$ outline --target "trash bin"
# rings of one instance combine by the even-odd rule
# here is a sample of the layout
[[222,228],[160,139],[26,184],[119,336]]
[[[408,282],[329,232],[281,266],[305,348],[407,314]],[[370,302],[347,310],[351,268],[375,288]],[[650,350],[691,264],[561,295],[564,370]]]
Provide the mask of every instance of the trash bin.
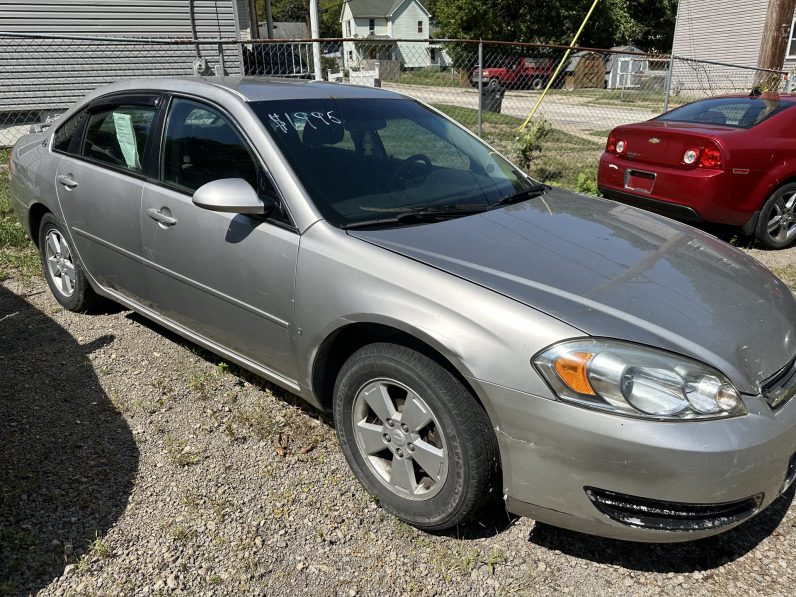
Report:
[[500,113],[501,111],[503,97],[506,90],[498,86],[484,85],[481,91],[480,102],[481,110],[489,112]]

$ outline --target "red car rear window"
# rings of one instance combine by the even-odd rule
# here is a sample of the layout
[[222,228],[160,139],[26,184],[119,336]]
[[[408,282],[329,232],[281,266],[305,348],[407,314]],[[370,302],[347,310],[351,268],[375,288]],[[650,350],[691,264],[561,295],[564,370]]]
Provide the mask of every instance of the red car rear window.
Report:
[[791,102],[783,102],[777,99],[747,97],[749,98],[714,98],[698,101],[675,109],[658,117],[657,120],[725,126],[737,128],[750,128],[759,124],[768,118],[792,106]]

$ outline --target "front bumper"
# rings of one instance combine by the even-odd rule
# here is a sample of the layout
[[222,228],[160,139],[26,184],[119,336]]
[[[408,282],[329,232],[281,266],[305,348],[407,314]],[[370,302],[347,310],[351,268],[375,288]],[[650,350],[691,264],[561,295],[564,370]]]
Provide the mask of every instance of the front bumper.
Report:
[[[689,541],[723,532],[743,522],[772,503],[784,491],[790,466],[793,473],[796,444],[796,399],[773,412],[761,397],[745,397],[748,415],[725,420],[677,422],[646,421],[603,413],[473,380],[476,390],[484,398],[495,426],[500,449],[507,508],[512,512],[561,527],[592,534],[626,540],[650,542]],[[608,501],[610,508],[633,507],[644,516],[621,516],[595,501],[595,491],[619,497]],[[643,510],[651,503],[665,503],[656,524],[646,522],[655,512]],[[667,524],[666,517],[678,517],[687,524]]]

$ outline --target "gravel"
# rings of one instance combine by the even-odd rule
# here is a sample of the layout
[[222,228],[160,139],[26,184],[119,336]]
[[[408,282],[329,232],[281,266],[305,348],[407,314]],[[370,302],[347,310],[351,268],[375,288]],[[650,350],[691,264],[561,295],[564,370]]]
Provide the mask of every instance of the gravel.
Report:
[[[40,278],[26,283],[10,279],[0,285],[0,595],[173,594],[457,595],[530,594],[681,595],[745,594],[792,595],[796,580],[796,511],[792,490],[757,518],[728,533],[692,544],[664,545],[632,544],[580,535],[508,515],[498,499],[475,522],[444,534],[421,533],[383,512],[353,478],[339,450],[330,418],[307,407],[297,398],[231,365],[128,311],[111,305],[101,314],[75,314],[59,308]],[[784,277],[796,271],[796,248],[782,252],[752,252]]]

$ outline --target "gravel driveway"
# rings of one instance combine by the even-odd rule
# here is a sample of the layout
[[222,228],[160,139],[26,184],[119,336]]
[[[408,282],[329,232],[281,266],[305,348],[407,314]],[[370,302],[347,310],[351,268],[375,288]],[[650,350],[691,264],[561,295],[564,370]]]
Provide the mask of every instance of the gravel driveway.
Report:
[[[118,306],[90,316],[61,310],[39,278],[25,284],[12,279],[0,285],[0,595],[138,594],[397,595],[588,594],[594,595],[731,594],[792,595],[796,580],[796,507],[792,506],[793,490],[757,518],[729,533],[693,544],[663,546],[624,543],[577,534],[509,516],[496,500],[477,522],[447,534],[432,535],[416,531],[381,511],[352,477],[339,450],[330,419],[302,406],[298,399],[247,374]],[[796,248],[783,252],[756,252],[785,277],[796,271]]]

